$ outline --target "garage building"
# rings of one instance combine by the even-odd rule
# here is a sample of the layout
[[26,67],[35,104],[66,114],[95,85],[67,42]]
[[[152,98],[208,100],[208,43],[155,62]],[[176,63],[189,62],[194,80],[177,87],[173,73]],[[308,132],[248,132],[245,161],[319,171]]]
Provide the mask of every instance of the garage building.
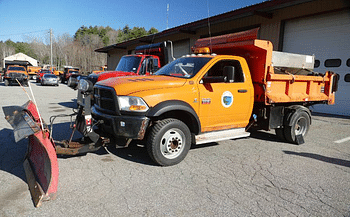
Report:
[[[169,40],[173,42],[174,48],[174,57],[178,58],[185,54],[189,54],[193,45],[197,39],[211,36],[215,36],[247,30],[260,27],[259,38],[271,41],[274,45],[274,50],[288,52],[304,54],[315,55],[315,71],[322,73],[329,71],[334,71],[340,75],[339,85],[339,89],[336,95],[336,104],[332,106],[320,105],[315,106],[312,110],[317,112],[341,115],[350,116],[350,9],[350,0],[271,0],[218,15],[176,27],[151,35],[98,49],[95,51],[106,53],[108,70],[115,70],[120,58],[124,55],[133,53],[136,46]],[[210,24],[210,32],[209,29],[208,20]]]

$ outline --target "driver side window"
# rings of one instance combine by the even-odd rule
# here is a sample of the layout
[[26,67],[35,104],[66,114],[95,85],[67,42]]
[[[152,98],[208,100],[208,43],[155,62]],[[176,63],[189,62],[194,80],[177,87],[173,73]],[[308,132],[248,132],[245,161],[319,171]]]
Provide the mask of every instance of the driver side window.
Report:
[[218,62],[213,66],[209,69],[205,76],[205,77],[209,78],[213,78],[212,83],[221,83],[225,82],[226,79],[224,73],[224,67],[229,66],[235,67],[234,68],[235,75],[234,78],[234,82],[244,82],[244,77],[241,66],[239,61],[235,60],[222,60]]

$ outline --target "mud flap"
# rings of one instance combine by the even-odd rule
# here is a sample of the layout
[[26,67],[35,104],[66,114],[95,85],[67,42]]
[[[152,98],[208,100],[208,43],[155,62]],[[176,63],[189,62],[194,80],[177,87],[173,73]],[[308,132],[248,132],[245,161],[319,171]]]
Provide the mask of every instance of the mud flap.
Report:
[[49,134],[47,127],[42,126],[35,104],[31,101],[29,101],[21,107],[15,106],[3,107],[5,118],[11,125],[14,129],[15,142],[17,142],[24,138],[29,136],[28,151],[23,164],[26,175],[27,181],[32,198],[35,207],[39,207],[43,201],[55,199],[57,191],[59,171],[57,157],[55,150],[55,145]]

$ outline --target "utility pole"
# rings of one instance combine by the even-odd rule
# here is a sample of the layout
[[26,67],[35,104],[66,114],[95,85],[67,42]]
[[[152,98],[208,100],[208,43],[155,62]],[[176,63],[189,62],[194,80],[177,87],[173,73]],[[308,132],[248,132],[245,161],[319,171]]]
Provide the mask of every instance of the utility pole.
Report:
[[52,30],[50,27],[50,65],[52,71],[53,69],[53,59],[52,44]]

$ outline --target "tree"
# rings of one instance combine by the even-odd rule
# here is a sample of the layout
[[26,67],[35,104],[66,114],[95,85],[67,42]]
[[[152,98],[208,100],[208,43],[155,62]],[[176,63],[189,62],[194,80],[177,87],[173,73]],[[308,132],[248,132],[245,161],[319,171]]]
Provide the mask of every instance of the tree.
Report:
[[[121,29],[116,30],[110,27],[92,26],[87,27],[82,25],[75,33],[73,37],[68,34],[60,35],[53,37],[53,65],[60,69],[65,65],[69,65],[79,67],[83,72],[87,72],[98,69],[101,66],[106,64],[106,58],[105,54],[94,52],[95,49],[110,45],[145,36],[145,35],[154,34],[159,31],[153,27],[147,31],[144,27],[133,27],[131,30],[128,24]],[[49,35],[45,35],[45,37],[32,37],[28,36],[24,42],[15,42],[8,40],[4,42],[0,41],[0,60],[1,60],[8,56],[21,52],[29,56],[38,60],[41,65],[46,64],[50,64],[50,52]]]
[[151,27],[148,32],[149,35],[155,34],[159,32],[156,28],[152,27]]

